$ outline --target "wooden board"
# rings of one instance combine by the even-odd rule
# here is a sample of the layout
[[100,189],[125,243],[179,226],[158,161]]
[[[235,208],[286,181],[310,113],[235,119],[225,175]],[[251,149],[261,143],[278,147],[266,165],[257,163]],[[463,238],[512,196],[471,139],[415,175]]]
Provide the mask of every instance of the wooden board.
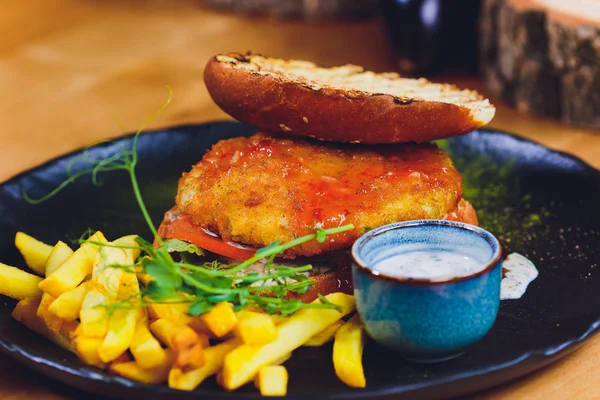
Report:
[[556,117],[574,125],[600,129],[600,3],[594,0],[583,0],[570,2],[555,0],[485,0],[482,14],[481,63],[488,89],[521,111]]
[[[228,118],[210,100],[202,81],[202,68],[212,54],[219,52],[252,50],[281,57],[304,58],[328,65],[356,63],[377,71],[393,69],[391,54],[385,47],[382,27],[377,21],[310,25],[299,22],[280,22],[251,18],[247,19],[201,10],[195,2],[176,2],[65,0],[0,0],[0,91],[0,181],[55,156],[102,139],[121,134],[118,122],[128,131],[136,129],[166,98],[165,84],[172,85],[174,92],[173,102],[167,111],[151,124],[151,128],[176,124]],[[600,337],[596,337],[566,359],[538,373],[476,396],[485,399],[589,399],[597,397],[600,384]],[[562,125],[551,119],[522,115],[499,102],[497,115],[491,126],[523,135],[556,149],[572,152],[600,168],[600,136],[591,132]],[[4,356],[0,356],[0,398],[15,400],[27,399],[50,400],[76,398],[81,394],[33,373]],[[449,79],[460,86],[480,88],[478,80],[457,77]]]

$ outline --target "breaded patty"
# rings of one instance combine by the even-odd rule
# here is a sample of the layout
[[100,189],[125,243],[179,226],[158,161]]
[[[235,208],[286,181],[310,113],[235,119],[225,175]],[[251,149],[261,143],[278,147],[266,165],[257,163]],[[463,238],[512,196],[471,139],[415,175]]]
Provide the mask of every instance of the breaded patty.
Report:
[[194,224],[218,234],[224,240],[262,247],[277,240],[286,242],[305,235],[315,226],[329,228],[351,223],[355,226],[354,230],[330,237],[322,244],[312,241],[289,250],[286,257],[311,256],[348,247],[362,234],[373,228],[393,222],[416,219],[438,219],[455,209],[462,197],[462,183],[461,176],[446,153],[432,144],[416,144],[368,146],[330,144],[299,139],[279,137],[259,133],[249,138],[242,137],[220,141],[187,173],[180,178],[176,202],[179,210],[190,216]]

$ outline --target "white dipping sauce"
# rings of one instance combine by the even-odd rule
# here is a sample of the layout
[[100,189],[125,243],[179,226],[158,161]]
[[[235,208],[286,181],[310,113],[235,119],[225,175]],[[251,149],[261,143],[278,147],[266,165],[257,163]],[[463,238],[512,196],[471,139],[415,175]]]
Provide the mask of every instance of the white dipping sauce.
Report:
[[522,297],[528,286],[539,274],[534,264],[527,258],[517,253],[511,253],[503,262],[504,278],[502,279],[501,286],[501,292],[500,296],[502,300],[511,299],[518,299]]
[[445,250],[431,250],[408,251],[383,259],[371,268],[386,275],[402,278],[409,278],[439,280],[444,280],[449,278],[466,276],[479,271],[485,266],[480,261],[462,254]]

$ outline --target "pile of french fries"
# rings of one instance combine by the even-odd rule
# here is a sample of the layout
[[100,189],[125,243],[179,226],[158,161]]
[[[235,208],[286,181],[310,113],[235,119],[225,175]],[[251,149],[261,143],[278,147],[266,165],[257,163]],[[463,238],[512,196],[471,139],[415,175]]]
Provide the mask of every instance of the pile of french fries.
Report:
[[351,387],[366,387],[361,358],[366,337],[357,314],[345,321],[355,310],[354,297],[340,292],[325,296],[329,301],[340,306],[342,311],[331,309],[303,309],[288,317],[247,309],[235,312],[229,303],[219,303],[210,311],[198,317],[188,316],[186,303],[168,304],[152,303],[140,308],[140,283],[150,279],[133,267],[139,254],[136,248],[136,236],[124,236],[111,243],[98,231],[74,251],[62,241],[51,247],[19,231],[14,242],[34,274],[0,263],[0,293],[19,300],[12,314],[15,319],[64,348],[76,354],[83,362],[122,377],[149,384],[167,383],[171,388],[192,391],[211,375],[216,375],[217,381],[224,389],[231,391],[253,381],[263,396],[281,396],[287,393],[288,373],[282,364],[300,346],[321,346],[333,340],[333,366],[339,379]]

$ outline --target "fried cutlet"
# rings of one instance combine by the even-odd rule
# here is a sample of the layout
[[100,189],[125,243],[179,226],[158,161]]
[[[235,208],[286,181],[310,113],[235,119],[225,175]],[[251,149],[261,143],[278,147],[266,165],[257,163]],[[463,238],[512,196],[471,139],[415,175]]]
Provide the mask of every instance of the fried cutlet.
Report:
[[470,213],[473,209],[462,201],[462,183],[461,176],[446,153],[433,144],[411,144],[370,146],[333,144],[258,133],[249,138],[242,137],[221,141],[214,145],[194,167],[180,178],[176,203],[180,212],[190,217],[193,224],[217,234],[224,240],[261,248],[275,241],[286,242],[305,235],[314,227],[329,228],[351,223],[355,226],[354,230],[330,237],[323,243],[312,241],[288,250],[285,257],[312,256],[349,247],[361,235],[369,230],[386,224],[405,220],[450,218],[461,219],[461,213]]

